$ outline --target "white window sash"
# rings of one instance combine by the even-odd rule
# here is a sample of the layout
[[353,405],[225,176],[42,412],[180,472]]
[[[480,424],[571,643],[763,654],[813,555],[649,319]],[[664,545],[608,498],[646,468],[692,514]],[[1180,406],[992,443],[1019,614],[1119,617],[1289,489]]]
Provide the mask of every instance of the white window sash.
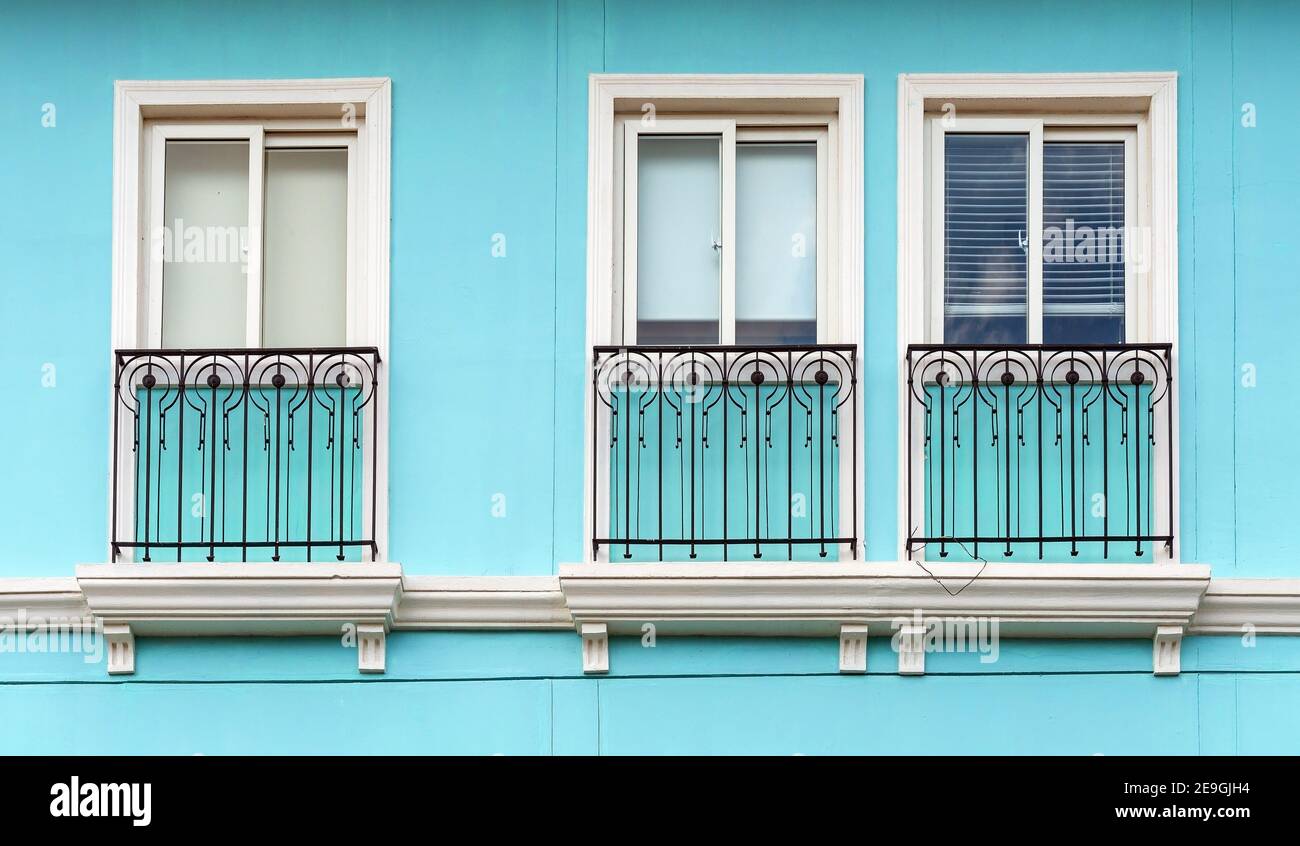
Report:
[[157,236],[165,225],[166,151],[169,140],[243,140],[249,144],[249,175],[248,246],[247,251],[245,344],[253,348],[260,343],[261,331],[263,171],[265,134],[262,126],[254,124],[196,124],[162,124],[153,126],[150,152],[149,261],[147,284],[148,345],[152,348],[161,348],[163,328],[163,239]]
[[932,342],[942,343],[945,312],[945,232],[944,155],[946,134],[1028,134],[1027,292],[1027,343],[1041,343],[1043,335],[1042,211],[1042,188],[1044,121],[1040,118],[957,118],[935,117],[931,122],[930,174],[931,238],[929,331]]
[[734,343],[735,287],[735,166],[736,122],[730,119],[706,119],[672,118],[646,122],[631,120],[625,122],[623,198],[623,281],[621,303],[622,336],[626,344],[635,344],[637,340],[637,184],[639,140],[642,135],[717,135],[720,139],[720,228],[719,239],[721,243],[720,276],[720,341],[724,344]]
[[1150,323],[1145,316],[1148,309],[1140,294],[1139,269],[1142,262],[1141,254],[1148,248],[1130,236],[1145,232],[1138,206],[1139,182],[1137,162],[1138,132],[1136,126],[1102,127],[1070,127],[1052,126],[1045,128],[1044,141],[1078,141],[1082,142],[1119,141],[1124,142],[1124,181],[1125,249],[1124,288],[1125,339],[1133,343],[1147,339],[1142,328]]

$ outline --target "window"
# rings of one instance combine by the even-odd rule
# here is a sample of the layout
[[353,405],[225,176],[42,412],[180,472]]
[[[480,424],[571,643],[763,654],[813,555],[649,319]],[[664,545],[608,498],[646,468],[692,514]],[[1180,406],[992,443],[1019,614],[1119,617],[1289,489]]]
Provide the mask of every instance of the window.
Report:
[[382,387],[388,344],[390,82],[380,79],[117,82],[115,105],[111,445],[110,560],[319,561],[383,560],[387,554],[387,390]]
[[152,237],[148,282],[150,345],[166,348],[342,346],[347,343],[347,301],[354,284],[356,151],[357,133],[351,126],[327,131],[300,131],[318,124],[289,121],[227,123],[150,121],[149,231]]
[[931,173],[933,197],[932,340],[958,344],[985,343],[1120,343],[1132,338],[1139,301],[1134,284],[1140,254],[1130,254],[1130,245],[1139,246],[1136,210],[1140,188],[1135,177],[1138,116],[1129,125],[1065,126],[1043,117],[954,119],[932,116]]
[[658,118],[649,121],[637,116],[624,119],[624,186],[622,323],[625,341],[640,344],[808,344],[818,342],[818,310],[827,300],[824,238],[827,226],[828,188],[826,181],[830,118],[809,127],[793,116],[774,118],[781,122],[750,126],[736,119]]
[[670,76],[592,75],[589,101],[588,336],[593,391],[586,397],[585,522],[588,561],[838,561],[860,556],[862,515],[860,352],[862,337],[862,224],[863,82],[861,76]]
[[1095,74],[901,74],[898,100],[899,514],[899,558],[940,561],[1003,560],[1011,562],[1178,560],[1177,274],[1177,75],[1172,73]]

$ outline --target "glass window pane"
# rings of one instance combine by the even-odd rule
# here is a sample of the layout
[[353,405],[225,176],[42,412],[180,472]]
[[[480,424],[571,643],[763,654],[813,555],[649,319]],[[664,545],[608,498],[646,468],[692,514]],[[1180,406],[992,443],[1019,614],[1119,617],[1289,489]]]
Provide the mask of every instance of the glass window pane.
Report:
[[950,343],[1024,343],[1027,339],[1028,134],[949,134],[945,135],[944,170],[944,341]]
[[347,149],[273,149],[266,151],[265,184],[263,316],[263,344],[273,347],[343,345],[346,341],[347,232]]
[[1116,343],[1124,341],[1125,289],[1125,209],[1124,142],[1051,142],[1044,144],[1044,220],[1043,231],[1044,341],[1050,343]]
[[816,343],[817,193],[817,152],[816,143],[747,143],[736,147],[736,341],[743,344]]
[[638,344],[717,343],[719,338],[721,254],[714,245],[720,242],[721,218],[720,189],[720,137],[640,136],[638,150],[637,217],[637,340]]
[[249,143],[245,141],[170,141],[166,143],[163,223],[162,342],[165,347],[242,347],[246,340],[247,269],[245,264],[248,239],[249,181]]

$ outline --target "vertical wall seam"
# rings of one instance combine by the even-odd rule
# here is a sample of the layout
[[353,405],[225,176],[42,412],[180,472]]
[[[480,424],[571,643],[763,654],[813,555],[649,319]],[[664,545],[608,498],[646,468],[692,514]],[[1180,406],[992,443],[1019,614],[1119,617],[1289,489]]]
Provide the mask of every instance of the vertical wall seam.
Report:
[[554,72],[553,179],[552,255],[553,267],[552,316],[552,343],[553,355],[552,366],[551,415],[552,419],[551,488],[551,562],[553,575],[558,572],[557,553],[557,479],[559,467],[558,398],[560,387],[559,361],[561,356],[558,329],[559,294],[558,255],[560,248],[558,233],[560,150],[561,95],[560,80],[562,28],[560,24],[561,0],[555,0],[555,68]]
[[[1232,360],[1229,365],[1233,380],[1232,403],[1232,488],[1233,492],[1232,513],[1232,558],[1234,571],[1241,567],[1238,537],[1239,525],[1238,456],[1240,383],[1238,379],[1238,288],[1239,282],[1237,233],[1239,217],[1237,151],[1238,123],[1234,118],[1231,140],[1230,171],[1232,224],[1231,231],[1232,271]],[[1237,98],[1235,53],[1235,0],[1228,0],[1228,46],[1230,65],[1230,84],[1231,110],[1234,114]]]
[[[1198,271],[1197,248],[1199,185],[1195,169],[1198,161],[1196,91],[1198,82],[1195,67],[1197,31],[1195,9],[1197,0],[1188,0],[1189,22],[1189,45],[1188,66],[1192,71],[1191,85],[1187,86],[1191,131],[1191,270],[1190,303],[1191,319],[1189,328],[1193,351],[1199,351],[1197,332],[1199,311],[1196,294]],[[1192,462],[1184,462],[1178,455],[1179,464],[1190,463],[1191,491],[1190,523],[1183,521],[1179,527],[1185,547],[1187,534],[1184,525],[1198,526],[1200,494],[1199,481],[1200,430],[1199,393],[1196,387],[1197,368],[1195,354],[1190,359],[1191,376],[1187,380],[1179,373],[1180,391],[1189,383],[1191,387],[1191,402],[1179,405],[1192,410]],[[1186,560],[1199,561],[1200,530],[1193,528],[1194,543]],[[1180,292],[1189,290],[1178,279]],[[1179,350],[1179,356],[1184,363],[1189,360]],[[1182,491],[1177,491],[1178,497],[1182,497]],[[1185,414],[1182,421],[1185,427],[1186,418]]]

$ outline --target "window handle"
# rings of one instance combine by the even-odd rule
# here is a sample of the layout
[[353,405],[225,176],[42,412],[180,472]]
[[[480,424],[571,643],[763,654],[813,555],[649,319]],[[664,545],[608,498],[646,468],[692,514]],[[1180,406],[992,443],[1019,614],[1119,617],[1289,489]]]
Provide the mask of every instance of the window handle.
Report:
[[720,240],[717,236],[711,235],[711,245],[714,250],[720,251],[722,248],[722,244]]
[[1026,231],[1023,229],[1018,230],[1018,243],[1023,252],[1028,253],[1028,241]]

